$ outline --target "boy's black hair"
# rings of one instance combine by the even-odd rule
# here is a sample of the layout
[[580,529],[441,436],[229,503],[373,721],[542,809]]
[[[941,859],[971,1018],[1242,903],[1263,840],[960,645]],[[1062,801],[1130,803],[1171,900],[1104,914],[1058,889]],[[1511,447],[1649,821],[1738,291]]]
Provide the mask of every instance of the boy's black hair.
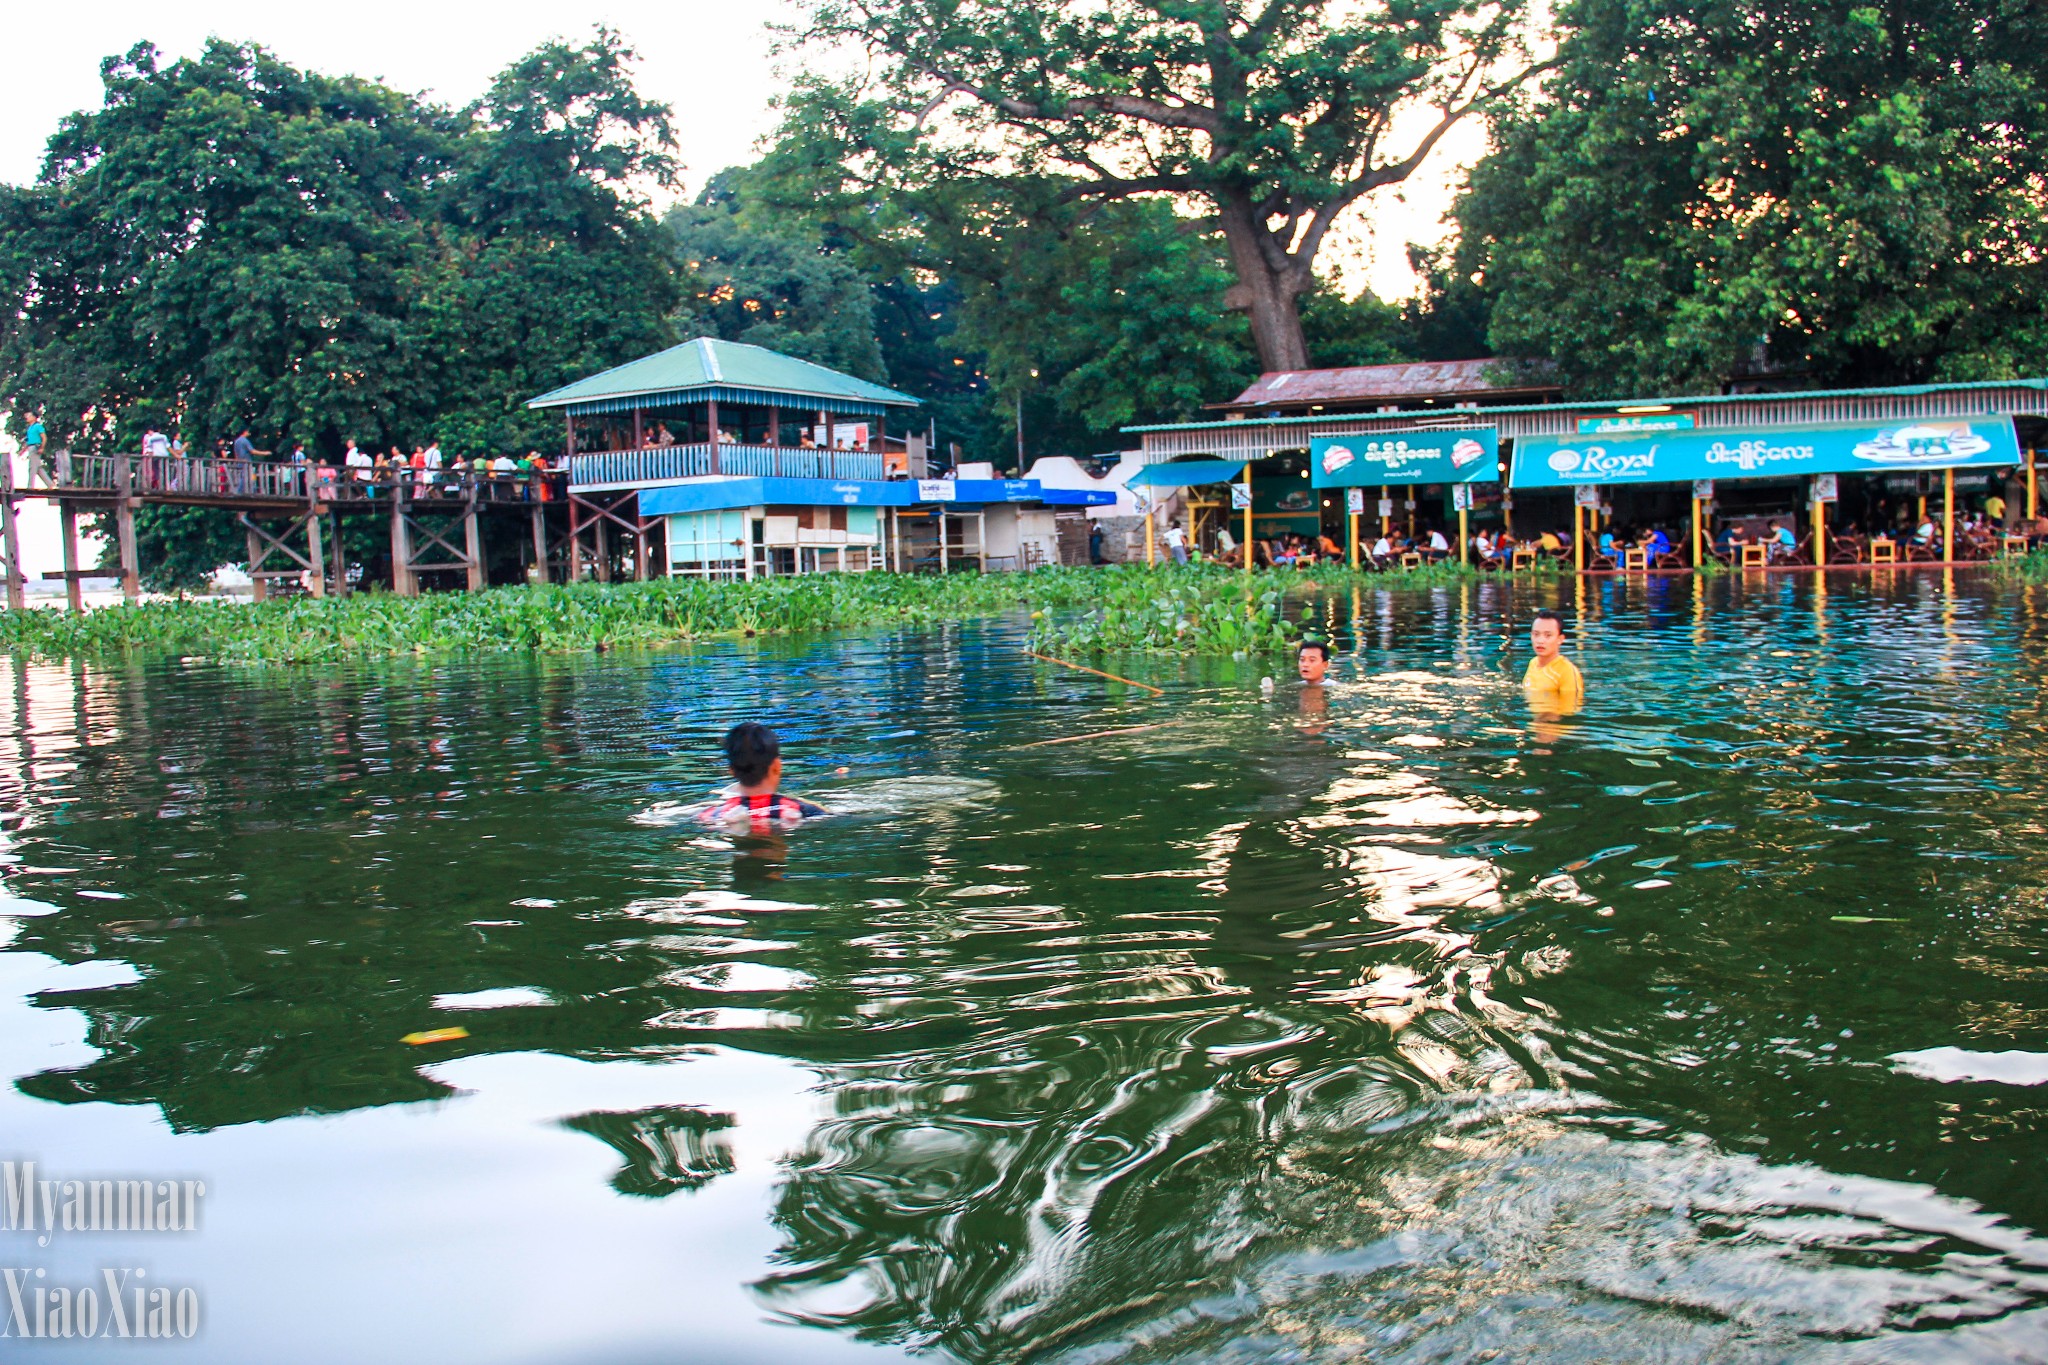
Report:
[[1309,639],[1301,642],[1297,651],[1297,658],[1312,649],[1319,651],[1324,662],[1328,663],[1330,659],[1330,649],[1328,643],[1319,639]]
[[779,740],[773,731],[758,722],[744,722],[731,727],[723,742],[723,748],[730,768],[736,780],[744,786],[753,786],[764,780],[770,767],[779,756]]
[[1558,625],[1562,631],[1563,621],[1561,615],[1555,610],[1546,608],[1537,610],[1532,617],[1532,622],[1536,620],[1548,620]]

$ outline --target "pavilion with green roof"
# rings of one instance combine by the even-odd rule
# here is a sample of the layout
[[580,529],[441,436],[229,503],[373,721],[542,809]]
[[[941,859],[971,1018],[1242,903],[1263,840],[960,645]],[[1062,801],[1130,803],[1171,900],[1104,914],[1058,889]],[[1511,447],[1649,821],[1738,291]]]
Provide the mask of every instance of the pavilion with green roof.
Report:
[[750,344],[700,337],[596,374],[530,399],[528,408],[562,410],[573,486],[589,489],[639,487],[678,479],[721,475],[872,479],[885,478],[884,439],[888,416],[918,407],[918,400],[896,390]]

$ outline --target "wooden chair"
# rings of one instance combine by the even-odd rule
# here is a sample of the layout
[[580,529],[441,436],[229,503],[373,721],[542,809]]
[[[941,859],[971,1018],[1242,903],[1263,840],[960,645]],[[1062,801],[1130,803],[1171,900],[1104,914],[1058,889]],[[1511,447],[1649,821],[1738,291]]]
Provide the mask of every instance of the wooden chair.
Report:
[[1871,539],[1868,546],[1868,558],[1871,565],[1886,564],[1894,564],[1898,562],[1898,547],[1896,542],[1889,537],[1882,536]]
[[1762,543],[1746,542],[1740,546],[1740,567],[1744,569],[1755,568],[1763,568],[1768,566],[1768,547]]

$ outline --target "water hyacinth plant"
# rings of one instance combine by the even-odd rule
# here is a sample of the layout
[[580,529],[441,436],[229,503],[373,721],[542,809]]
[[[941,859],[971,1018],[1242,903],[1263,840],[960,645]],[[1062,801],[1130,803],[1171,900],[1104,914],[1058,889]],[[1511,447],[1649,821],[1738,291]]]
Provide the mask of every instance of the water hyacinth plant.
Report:
[[1216,566],[1129,566],[1045,569],[1025,574],[824,574],[724,583],[682,578],[639,583],[526,586],[405,598],[377,592],[327,599],[293,598],[258,604],[220,600],[156,601],[71,613],[55,608],[0,613],[0,650],[47,657],[160,651],[230,662],[303,663],[414,653],[557,652],[658,647],[726,636],[803,633],[888,625],[923,625],[1014,610],[1030,612],[1039,644],[1071,650],[1154,649],[1226,655],[1284,649],[1298,634],[1282,607],[1287,595],[1360,584],[1429,586],[1472,571],[1441,567],[1409,574],[1355,575],[1344,569],[1261,571],[1251,577]]

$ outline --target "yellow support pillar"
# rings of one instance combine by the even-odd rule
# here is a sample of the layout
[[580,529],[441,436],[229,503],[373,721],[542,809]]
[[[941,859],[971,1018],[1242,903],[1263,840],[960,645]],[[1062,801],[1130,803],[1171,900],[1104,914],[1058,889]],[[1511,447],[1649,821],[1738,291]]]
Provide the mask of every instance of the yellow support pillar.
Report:
[[1469,546],[1468,523],[1469,511],[1461,506],[1458,510],[1459,530],[1459,563],[1466,566],[1469,562]]
[[1945,560],[1951,562],[1955,561],[1954,530],[1954,468],[1944,469],[1943,544],[1943,555]]
[[1577,500],[1575,489],[1573,505],[1574,511],[1573,546],[1576,571],[1582,574],[1585,569],[1585,538],[1583,533],[1584,509]]
[[1697,496],[1691,499],[1691,554],[1693,567],[1698,570],[1702,563],[1702,502]]
[[1245,464],[1243,473],[1245,493],[1245,505],[1243,511],[1243,544],[1246,581],[1249,585],[1254,562],[1253,541],[1252,478],[1252,462],[1248,459]]
[[1347,516],[1349,536],[1348,544],[1350,568],[1356,571],[1359,566],[1359,513],[1349,512]]
[[[2037,491],[2036,452],[2030,448],[2026,453],[2026,514],[2029,522],[2034,521],[2038,514],[2037,503]],[[2028,528],[2028,534],[2032,533],[2031,524]]]
[[1155,528],[1154,513],[1150,505],[1148,492],[1148,506],[1145,519],[1146,561],[1149,567],[1156,562]]

